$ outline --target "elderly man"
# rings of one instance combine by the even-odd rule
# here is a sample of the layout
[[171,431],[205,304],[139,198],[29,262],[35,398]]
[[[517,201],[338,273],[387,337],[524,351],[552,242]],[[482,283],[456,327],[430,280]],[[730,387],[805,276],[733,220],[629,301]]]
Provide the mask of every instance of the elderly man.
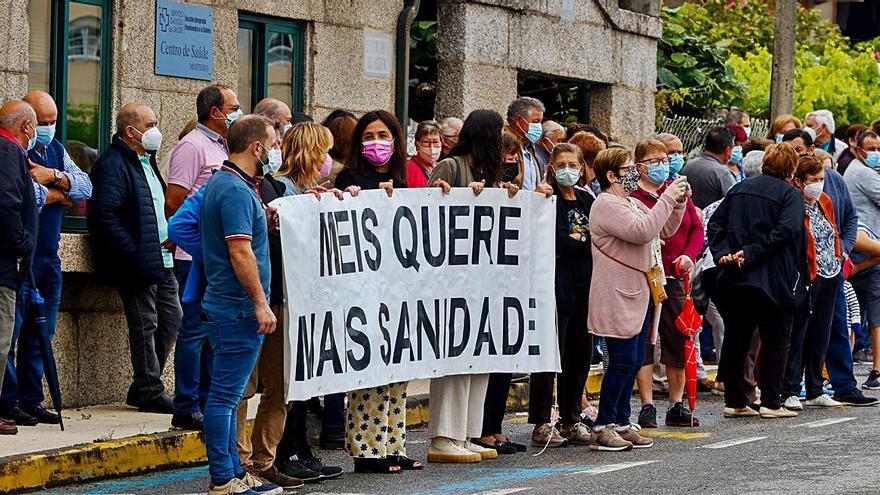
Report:
[[268,97],[259,101],[253,110],[254,114],[265,116],[277,122],[282,126],[280,135],[283,139],[284,134],[294,125],[292,113],[288,105],[279,99]]
[[[45,332],[45,341],[51,341],[54,336],[58,310],[60,303],[62,278],[60,260],[57,253],[64,208],[76,201],[88,199],[91,195],[92,187],[88,176],[77,167],[61,143],[54,138],[58,112],[55,102],[49,94],[43,91],[32,91],[23,98],[34,108],[37,117],[36,144],[28,153],[31,177],[41,188],[46,201],[40,213],[36,248],[32,268],[33,280],[25,279],[16,306],[16,326],[6,366],[7,372],[0,398],[0,415],[14,419],[18,425],[34,425],[38,423],[57,424],[60,420],[58,415],[43,408],[43,368],[40,332]],[[45,301],[46,325],[34,325],[25,320],[26,298],[36,288]]]
[[[196,99],[196,110],[198,122],[195,128],[180,140],[171,153],[167,191],[164,208],[165,215],[169,218],[178,210],[185,199],[195,194],[228,157],[228,153],[225,139],[229,127],[241,114],[240,104],[235,93],[228,87],[216,84],[202,88]],[[210,379],[210,352],[201,323],[201,299],[181,301],[183,317],[175,349],[175,385],[174,410],[171,422],[175,428],[201,430],[203,422],[201,407],[205,402]],[[180,248],[174,252],[177,281],[180,287],[185,287],[193,266],[192,257]]]
[[[3,248],[0,258],[0,365],[0,385],[4,380],[5,365],[11,344],[16,318],[16,302],[18,290],[23,280],[28,277],[37,237],[37,211],[33,183],[30,176],[27,154],[36,141],[37,117],[32,107],[24,101],[8,101],[0,109],[0,175],[3,179],[0,183],[0,244]],[[0,418],[0,434],[12,435],[17,433],[15,422],[8,418]]]
[[167,357],[175,340],[181,320],[181,310],[178,298],[178,284],[173,272],[173,257],[169,249],[175,247],[167,241],[167,222],[163,213],[165,202],[165,187],[156,164],[155,154],[161,144],[161,134],[157,127],[157,118],[152,109],[145,104],[131,103],[121,107],[116,120],[117,129],[110,146],[95,164],[91,173],[94,189],[88,213],[88,223],[97,271],[115,285],[122,301],[127,321],[134,379],[125,402],[139,411],[172,414],[172,400],[165,390],[161,377]]
[[542,121],[545,110],[543,103],[535,98],[527,97],[519,97],[510,103],[507,110],[507,123],[510,130],[523,144],[524,169],[523,184],[522,188],[531,191],[539,190],[544,181],[543,179],[546,163],[541,163],[536,150],[536,146],[543,133]]
[[549,163],[553,147],[558,143],[565,140],[566,132],[562,126],[556,122],[551,120],[543,121],[542,128],[542,135],[536,147],[536,151],[538,156],[539,161],[546,170],[546,164]]
[[459,135],[463,125],[462,119],[455,117],[447,117],[440,122],[441,134],[441,143],[442,147],[441,160],[447,157],[449,152],[458,141]]
[[830,154],[835,165],[841,153],[847,148],[847,144],[833,136],[836,128],[834,118],[832,112],[826,109],[822,109],[808,113],[805,118],[805,125],[814,131],[815,135],[815,145]]

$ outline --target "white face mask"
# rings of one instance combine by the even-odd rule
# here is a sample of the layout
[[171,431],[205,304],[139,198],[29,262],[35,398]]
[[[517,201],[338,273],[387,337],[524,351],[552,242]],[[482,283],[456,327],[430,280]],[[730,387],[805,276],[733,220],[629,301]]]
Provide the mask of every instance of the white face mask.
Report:
[[812,201],[818,200],[822,193],[824,188],[824,182],[818,182],[805,185],[803,190],[804,196],[808,199]]
[[282,163],[282,153],[280,149],[274,148],[268,150],[268,160],[264,167],[264,175],[273,174],[277,172],[280,168]]
[[163,136],[157,127],[150,127],[146,132],[141,132],[132,125],[132,129],[141,134],[141,144],[145,150],[155,152],[161,147]]

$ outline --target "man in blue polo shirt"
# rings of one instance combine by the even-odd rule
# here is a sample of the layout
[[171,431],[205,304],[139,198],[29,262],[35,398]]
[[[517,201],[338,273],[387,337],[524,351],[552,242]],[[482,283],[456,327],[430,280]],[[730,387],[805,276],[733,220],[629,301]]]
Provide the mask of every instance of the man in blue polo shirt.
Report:
[[213,372],[204,413],[204,430],[210,477],[209,495],[282,493],[282,488],[267,483],[241,468],[236,445],[236,409],[257,359],[264,336],[275,331],[276,319],[269,306],[270,280],[271,276],[268,241],[268,226],[263,204],[258,194],[259,180],[263,173],[263,165],[268,163],[268,150],[273,148],[276,138],[272,121],[262,116],[248,115],[241,118],[232,125],[227,136],[229,159],[206,183],[200,214],[200,233],[207,287],[202,303],[205,331],[213,352]]

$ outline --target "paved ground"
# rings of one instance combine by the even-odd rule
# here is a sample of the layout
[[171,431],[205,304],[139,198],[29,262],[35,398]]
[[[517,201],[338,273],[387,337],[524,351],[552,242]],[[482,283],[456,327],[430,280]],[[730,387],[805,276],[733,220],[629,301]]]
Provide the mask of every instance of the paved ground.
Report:
[[[880,492],[880,471],[876,468],[880,453],[880,408],[841,408],[833,410],[807,410],[797,418],[785,420],[729,420],[721,417],[722,404],[717,397],[705,396],[698,405],[703,426],[694,430],[661,428],[651,432],[656,441],[655,448],[623,453],[595,453],[584,447],[568,447],[548,451],[536,457],[537,450],[471,465],[429,465],[420,473],[409,472],[398,475],[351,475],[352,465],[341,452],[320,452],[326,463],[341,463],[349,473],[340,479],[306,487],[300,494],[462,494],[483,495],[581,493],[626,494],[650,493],[655,494],[765,494],[820,493],[875,494]],[[45,494],[200,494],[206,492],[207,468],[199,467],[38,492]],[[508,419],[506,429],[514,439],[525,443],[531,430],[520,416]],[[428,444],[424,431],[412,431],[409,455],[424,460]]]

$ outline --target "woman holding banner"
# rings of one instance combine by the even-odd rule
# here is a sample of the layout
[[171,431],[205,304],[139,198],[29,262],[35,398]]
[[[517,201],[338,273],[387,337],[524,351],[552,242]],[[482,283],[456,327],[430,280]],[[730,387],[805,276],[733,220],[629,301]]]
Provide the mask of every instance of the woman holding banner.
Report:
[[[532,373],[530,378],[529,411],[529,423],[535,425],[532,437],[533,445],[555,447],[567,444],[590,445],[590,430],[581,421],[581,402],[592,360],[593,340],[587,328],[588,306],[592,268],[592,257],[590,245],[590,214],[594,199],[590,192],[574,186],[584,186],[587,182],[585,161],[580,147],[574,144],[559,143],[552,150],[546,179],[557,195],[555,282],[556,280],[557,328],[561,361],[561,373]],[[557,399],[560,415],[560,430],[556,431],[551,422],[554,377],[557,381]]]
[[[485,401],[489,379],[489,374],[456,375],[432,379],[430,387],[431,405],[429,433],[432,439],[428,454],[428,462],[459,463],[476,462],[497,457],[498,451],[494,448],[487,448],[473,443],[468,439],[481,437]],[[500,114],[491,110],[474,110],[467,118],[462,128],[458,143],[450,150],[449,157],[436,165],[428,182],[448,193],[452,187],[470,187],[477,196],[487,187],[502,187],[507,189],[510,197],[516,195],[520,188],[514,184],[502,182],[502,130],[504,123]],[[505,403],[509,384],[503,384],[503,395]],[[552,195],[552,190],[544,184],[545,189]]]
[[608,351],[608,370],[602,382],[598,417],[591,435],[591,449],[599,451],[617,451],[651,447],[654,441],[639,435],[639,426],[632,426],[630,420],[632,391],[636,376],[643,362],[649,333],[655,339],[657,328],[653,300],[661,299],[657,285],[651,286],[649,282],[662,280],[662,262],[660,236],[669,237],[679,228],[690,192],[684,178],[671,182],[651,209],[629,195],[638,188],[640,173],[629,150],[611,147],[599,153],[593,166],[602,191],[593,204],[590,215],[593,259],[592,286],[589,299],[589,326],[591,334],[604,337]]
[[[354,458],[355,473],[396,473],[402,470],[417,470],[423,467],[421,463],[406,457],[406,397],[407,381],[382,386],[348,392],[345,450]],[[336,178],[336,188],[346,190],[352,185],[366,190],[375,189],[384,189],[390,198],[395,187],[406,187],[406,153],[403,132],[395,117],[386,111],[376,110],[365,114],[357,123],[352,138],[352,150],[361,150],[351,154],[343,170]]]

